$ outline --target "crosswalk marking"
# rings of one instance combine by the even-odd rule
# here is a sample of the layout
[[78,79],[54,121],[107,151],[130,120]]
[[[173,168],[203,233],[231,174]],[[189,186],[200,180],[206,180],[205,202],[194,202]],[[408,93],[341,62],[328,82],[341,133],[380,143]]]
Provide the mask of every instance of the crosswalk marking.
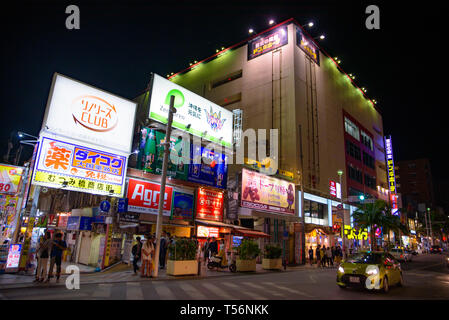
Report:
[[175,300],[177,299],[171,290],[166,286],[165,286],[163,282],[162,281],[160,282],[155,282],[154,285],[155,290],[161,300]]
[[98,288],[92,295],[93,298],[109,298],[111,295],[112,284],[98,284]]
[[223,289],[219,287],[210,283],[202,283],[201,285],[213,292],[215,294],[227,300],[237,300],[235,299],[237,298],[233,297],[222,290]]
[[[253,299],[260,300],[268,300],[268,298],[264,297],[259,295],[253,291],[242,291],[242,287],[236,285],[232,283],[223,283],[228,285],[229,286],[240,290],[240,292],[245,294],[249,296]],[[250,286],[251,283],[247,282],[242,282],[242,284],[246,286]],[[259,290],[263,290],[265,289],[259,286]]]
[[263,282],[265,283],[272,286],[277,288],[283,290],[287,291],[291,293],[294,293],[309,297],[314,297],[301,291],[296,290],[288,288],[288,287],[281,286],[272,282]]
[[141,283],[139,282],[127,282],[126,293],[126,299],[129,300],[142,300],[144,299],[143,294],[141,287]]
[[187,283],[180,283],[179,285],[182,290],[183,290],[193,299],[203,300],[207,300],[208,299],[206,296],[193,286]]

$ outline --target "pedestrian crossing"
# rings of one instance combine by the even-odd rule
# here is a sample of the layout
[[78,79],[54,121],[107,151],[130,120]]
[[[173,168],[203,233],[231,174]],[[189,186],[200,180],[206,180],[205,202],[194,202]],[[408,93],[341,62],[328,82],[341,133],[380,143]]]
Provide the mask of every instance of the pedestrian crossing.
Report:
[[277,300],[281,299],[316,298],[313,296],[303,292],[296,288],[294,289],[287,285],[266,281],[254,283],[247,281],[217,281],[207,282],[199,280],[197,281],[161,281],[129,282],[118,284],[111,283],[107,284],[96,284],[89,296],[93,299],[115,299],[117,295],[113,292],[125,291],[123,298],[130,300],[237,300]]

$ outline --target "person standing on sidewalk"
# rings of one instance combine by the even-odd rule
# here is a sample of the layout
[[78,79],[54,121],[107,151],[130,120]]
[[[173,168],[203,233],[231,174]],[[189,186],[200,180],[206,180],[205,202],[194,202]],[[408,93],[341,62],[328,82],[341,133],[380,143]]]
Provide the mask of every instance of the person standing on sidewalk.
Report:
[[308,252],[309,254],[309,258],[310,264],[312,267],[313,261],[313,249],[311,245],[310,248]]
[[132,247],[133,263],[134,276],[135,275],[137,275],[138,267],[138,261],[140,260],[141,256],[142,245],[140,237],[136,237],[136,239],[137,243]]
[[57,273],[57,277],[56,282],[59,282],[59,279],[61,274],[62,254],[64,250],[66,250],[67,246],[66,242],[62,239],[62,235],[63,234],[59,233],[55,235],[55,239],[52,243],[52,248],[50,258],[50,265],[49,274],[47,279],[46,282],[49,282],[50,278],[52,277],[54,265],[56,264]]
[[51,249],[52,240],[51,239],[51,233],[47,231],[45,234],[44,238],[37,251],[39,256],[38,264],[35,282],[43,282],[46,277],[48,264],[49,253]]
[[321,263],[321,267],[325,268],[326,259],[327,261],[326,256],[326,248],[324,244],[323,246],[320,250]]
[[330,247],[327,247],[326,250],[326,259],[327,265],[329,268],[332,264],[333,267],[332,255],[332,251]]
[[209,252],[210,238],[207,238],[207,239],[205,243],[203,248],[204,254],[204,264],[206,265],[208,262],[209,256]]
[[142,247],[141,252],[142,263],[141,270],[141,277],[151,277],[152,271],[152,257],[154,253],[153,236],[149,235],[147,239]]
[[159,259],[160,269],[164,269],[165,268],[166,256],[168,244],[168,241],[167,236],[165,230],[164,232],[163,230],[162,235],[160,242],[160,257]]
[[317,265],[317,269],[320,265],[321,263],[321,255],[320,246],[322,245],[318,244],[315,252],[316,256]]

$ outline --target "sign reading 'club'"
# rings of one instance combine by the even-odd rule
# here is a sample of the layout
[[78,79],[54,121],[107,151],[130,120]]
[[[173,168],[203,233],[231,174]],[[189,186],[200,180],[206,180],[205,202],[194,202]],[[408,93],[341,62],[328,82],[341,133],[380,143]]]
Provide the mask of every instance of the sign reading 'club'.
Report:
[[75,99],[72,104],[72,113],[75,123],[78,123],[84,127],[91,130],[100,132],[109,131],[116,127],[118,119],[117,112],[115,106],[102,98],[91,95],[84,95],[86,96],[81,96]]

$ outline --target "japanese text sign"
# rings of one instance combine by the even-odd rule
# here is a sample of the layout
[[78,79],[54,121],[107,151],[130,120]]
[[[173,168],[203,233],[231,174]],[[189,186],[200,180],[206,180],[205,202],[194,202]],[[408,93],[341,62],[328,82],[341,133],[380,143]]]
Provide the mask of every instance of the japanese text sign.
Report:
[[126,165],[127,161],[126,157],[84,147],[54,139],[43,137],[41,143],[33,179],[33,183],[40,185],[51,187],[63,187],[67,190],[79,191],[97,194],[101,194],[121,197],[123,193],[125,181]]
[[[138,179],[129,178],[127,195],[128,201],[128,211],[141,213],[158,214],[158,210],[160,193],[160,184]],[[163,210],[163,215],[167,216],[171,216],[171,211],[173,188],[166,185],[165,190]]]
[[329,183],[330,195],[334,197],[337,197],[337,189],[335,181],[329,180]]
[[22,244],[11,244],[9,249],[6,267],[7,269],[12,268],[12,269],[17,268],[18,268],[20,260],[21,252],[22,248]]
[[394,164],[392,146],[391,136],[390,138],[385,138],[385,143],[386,157],[388,172],[389,187],[391,193],[396,193],[396,186],[395,179]]
[[10,165],[0,164],[0,194],[14,194],[18,192],[18,188],[22,179],[23,169],[22,167],[12,166]]
[[319,50],[318,48],[312,40],[306,38],[303,33],[301,29],[298,26],[296,29],[296,38],[297,46],[301,48],[304,52],[307,55],[316,63],[319,65]]
[[196,211],[196,218],[201,219],[217,221],[223,221],[223,193],[218,191],[213,190],[204,188],[199,188],[197,194]]
[[244,169],[242,169],[242,193],[241,206],[254,209],[282,213],[294,214],[295,210],[295,188],[293,183],[283,180],[261,174],[257,172]]
[[214,227],[198,226],[197,229],[197,237],[214,238],[218,238],[219,234],[219,229],[218,227]]
[[366,228],[362,230],[361,229],[351,228],[351,226],[349,225],[345,225],[344,228],[344,233],[347,239],[350,240],[367,240],[368,238],[368,232]]
[[268,31],[262,35],[259,36],[253,39],[248,42],[248,60],[253,59],[268,52],[272,51],[277,48],[284,46],[288,43],[287,28],[286,26],[282,26],[275,29]]

